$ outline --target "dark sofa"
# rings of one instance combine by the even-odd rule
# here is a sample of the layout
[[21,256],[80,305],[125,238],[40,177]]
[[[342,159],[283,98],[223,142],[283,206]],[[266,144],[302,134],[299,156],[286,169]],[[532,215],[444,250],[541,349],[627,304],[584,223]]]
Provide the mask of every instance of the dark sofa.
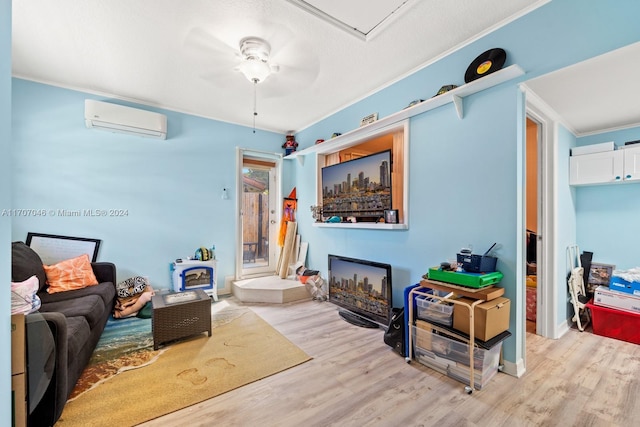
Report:
[[[114,264],[106,262],[92,262],[92,268],[99,284],[81,289],[51,294],[47,293],[46,277],[42,262],[38,254],[22,242],[12,242],[12,282],[21,282],[36,274],[41,285],[37,293],[42,303],[38,314],[27,315],[27,361],[34,359],[49,360],[53,370],[51,380],[40,402],[30,402],[29,426],[52,426],[59,418],[65,404],[94,350],[114,307],[115,299],[116,268]],[[45,319],[51,331],[56,349],[50,349],[43,341],[30,340],[29,317],[41,316]]]

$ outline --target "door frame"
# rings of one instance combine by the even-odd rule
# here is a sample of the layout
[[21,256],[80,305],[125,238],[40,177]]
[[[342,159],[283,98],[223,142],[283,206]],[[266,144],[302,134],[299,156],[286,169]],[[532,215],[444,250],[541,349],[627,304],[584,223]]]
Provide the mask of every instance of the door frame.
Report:
[[[559,337],[558,320],[558,285],[555,280],[558,267],[555,250],[557,232],[555,183],[557,178],[557,115],[546,103],[524,85],[522,85],[526,100],[526,112],[524,120],[528,117],[539,124],[538,151],[540,155],[538,165],[539,201],[542,205],[538,211],[538,260],[537,313],[536,329],[538,335],[554,339]],[[525,258],[522,263],[527,263]]]
[[[245,274],[243,271],[243,246],[242,223],[243,177],[244,157],[250,157],[256,159],[261,159],[275,162],[275,183],[273,183],[274,197],[274,203],[275,217],[279,219],[282,214],[282,207],[279,201],[282,200],[282,161],[283,157],[281,153],[266,152],[252,149],[247,149],[236,146],[236,210],[235,214],[236,220],[235,280],[245,279],[255,277],[259,277],[275,273],[275,262],[273,262],[273,271],[267,272],[262,271],[254,274]],[[277,249],[277,242],[269,242],[270,252]],[[280,226],[277,222],[274,227]]]

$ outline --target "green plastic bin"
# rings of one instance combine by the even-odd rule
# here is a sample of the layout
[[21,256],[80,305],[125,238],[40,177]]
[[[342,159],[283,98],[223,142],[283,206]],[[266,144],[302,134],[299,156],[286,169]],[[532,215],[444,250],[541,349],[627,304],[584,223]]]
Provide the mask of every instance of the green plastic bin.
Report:
[[474,288],[480,288],[490,286],[499,283],[503,277],[502,273],[498,271],[489,273],[473,273],[449,271],[440,270],[437,266],[432,268],[429,268],[428,275],[428,279]]

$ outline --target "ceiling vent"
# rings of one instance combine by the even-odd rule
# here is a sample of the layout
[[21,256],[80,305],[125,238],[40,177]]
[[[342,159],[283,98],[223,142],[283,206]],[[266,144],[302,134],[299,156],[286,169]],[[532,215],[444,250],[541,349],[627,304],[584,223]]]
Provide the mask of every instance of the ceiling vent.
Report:
[[85,123],[88,128],[95,128],[117,133],[122,133],[146,137],[162,139],[166,139],[167,127],[167,119],[165,115],[157,113],[110,103],[87,99],[85,102]]

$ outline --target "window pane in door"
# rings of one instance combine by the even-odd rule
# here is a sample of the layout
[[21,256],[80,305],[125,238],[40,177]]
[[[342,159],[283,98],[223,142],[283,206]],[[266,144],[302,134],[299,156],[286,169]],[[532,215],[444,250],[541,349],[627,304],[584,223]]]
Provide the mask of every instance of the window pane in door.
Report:
[[270,168],[260,165],[247,164],[245,160],[245,167],[243,167],[242,219],[243,269],[265,268],[269,265],[270,210],[269,201]]

